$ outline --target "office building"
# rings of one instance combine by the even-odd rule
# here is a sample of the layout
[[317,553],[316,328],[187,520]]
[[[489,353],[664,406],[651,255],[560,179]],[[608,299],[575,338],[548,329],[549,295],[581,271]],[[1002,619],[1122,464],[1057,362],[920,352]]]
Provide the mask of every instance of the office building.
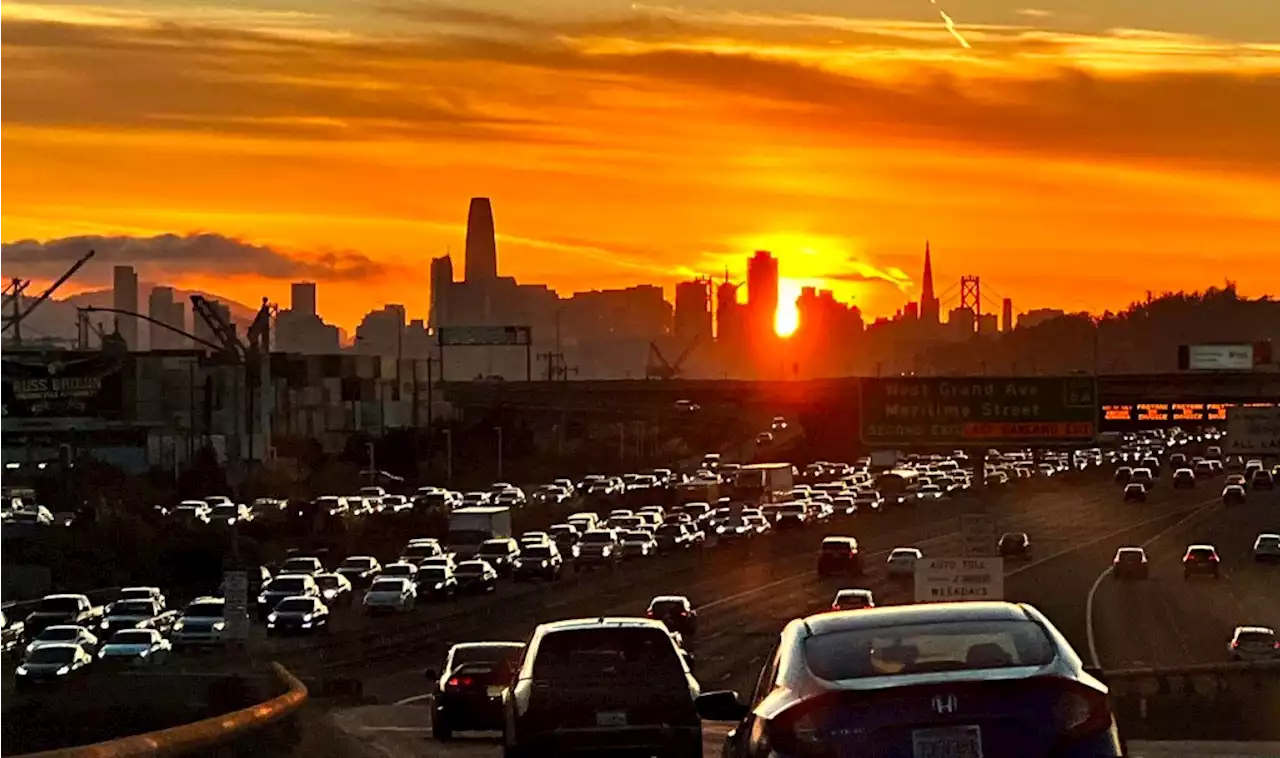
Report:
[[317,315],[317,285],[313,282],[293,282],[291,286],[291,300],[290,311],[304,315]]
[[977,334],[985,336],[993,336],[999,334],[999,318],[994,314],[988,314],[984,313],[979,315],[977,319]]
[[935,295],[930,245],[927,241],[926,246],[922,282],[921,295],[918,306],[919,320],[928,325],[937,325],[940,320],[940,301]]
[[453,265],[449,254],[441,257],[432,259],[429,270],[430,302],[427,323],[432,329],[451,324],[449,306],[454,282]]
[[977,327],[977,315],[969,308],[962,308],[958,307],[950,310],[948,318],[947,327],[953,339],[963,339],[973,335]]
[[766,251],[757,251],[748,263],[747,281],[748,299],[747,305],[750,334],[750,340],[756,340],[774,337],[774,327],[779,301],[779,271],[778,260]]
[[681,341],[698,340],[710,340],[713,332],[712,305],[712,282],[708,279],[703,278],[680,283],[675,286],[674,318],[674,333]]
[[358,352],[394,356],[403,355],[403,345],[405,326],[405,310],[403,305],[389,304],[379,310],[368,313],[356,329],[355,346]]
[[737,292],[740,285],[725,280],[716,288],[716,342],[730,351],[740,349],[745,341],[745,309],[737,300]]
[[148,316],[153,320],[149,325],[149,350],[160,350],[182,349],[190,346],[188,340],[180,334],[164,327],[159,324],[166,324],[175,329],[185,331],[185,309],[182,301],[176,301],[173,288],[158,286],[151,290],[148,300]]
[[[113,273],[113,305],[114,309],[135,313],[139,312],[138,275],[132,266],[115,266]],[[138,319],[131,316],[115,314],[116,329],[131,350],[139,350],[138,333]]]
[[467,283],[483,283],[495,280],[498,275],[495,225],[491,203],[488,198],[477,197],[471,199],[468,215],[465,247],[464,278]]

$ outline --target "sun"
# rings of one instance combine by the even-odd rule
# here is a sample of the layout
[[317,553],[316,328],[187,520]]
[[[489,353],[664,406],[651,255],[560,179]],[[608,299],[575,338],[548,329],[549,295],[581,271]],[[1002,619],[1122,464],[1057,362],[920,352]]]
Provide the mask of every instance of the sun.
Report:
[[800,293],[800,284],[787,279],[780,279],[779,284],[779,299],[777,308],[775,312],[774,328],[777,335],[781,337],[788,337],[794,334],[800,325],[800,320],[796,301]]

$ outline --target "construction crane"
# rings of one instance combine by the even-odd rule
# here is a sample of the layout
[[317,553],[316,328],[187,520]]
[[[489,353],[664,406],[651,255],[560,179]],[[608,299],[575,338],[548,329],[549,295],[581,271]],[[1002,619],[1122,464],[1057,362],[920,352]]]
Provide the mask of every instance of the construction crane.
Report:
[[91,249],[75,263],[58,279],[29,305],[26,310],[18,313],[21,303],[20,295],[27,285],[15,279],[13,285],[12,301],[14,305],[14,314],[5,320],[1,331],[7,331],[14,327],[14,338],[17,343],[21,345],[21,322],[26,319],[29,315],[55,292],[95,255],[95,251]]
[[654,341],[649,343],[649,358],[646,368],[646,378],[669,380],[681,376],[683,364],[690,354],[700,341],[700,337],[695,337],[684,349],[674,361],[668,361]]

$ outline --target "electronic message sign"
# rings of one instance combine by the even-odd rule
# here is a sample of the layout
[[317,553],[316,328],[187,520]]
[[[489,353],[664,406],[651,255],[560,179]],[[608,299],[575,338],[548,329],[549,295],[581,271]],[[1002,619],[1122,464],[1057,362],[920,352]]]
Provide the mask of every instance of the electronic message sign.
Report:
[[877,447],[943,446],[1059,445],[1093,441],[1097,433],[1098,399],[1094,377],[893,377],[861,380],[860,385],[862,442]]

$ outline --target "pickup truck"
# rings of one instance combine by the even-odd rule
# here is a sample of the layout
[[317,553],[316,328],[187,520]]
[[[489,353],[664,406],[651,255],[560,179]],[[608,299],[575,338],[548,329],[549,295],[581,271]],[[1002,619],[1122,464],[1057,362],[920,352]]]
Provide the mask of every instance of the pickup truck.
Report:
[[0,609],[0,653],[22,653],[22,643],[27,640],[26,625],[12,617],[4,609]]
[[25,621],[25,631],[28,637],[33,637],[49,626],[58,625],[76,625],[91,629],[98,629],[104,614],[103,606],[94,606],[88,597],[82,594],[54,594],[43,597],[35,611],[28,615]]
[[152,628],[164,635],[168,634],[178,616],[177,611],[165,611],[157,600],[149,599],[128,599],[118,601],[112,605],[98,627],[104,639],[120,629],[141,628]]

